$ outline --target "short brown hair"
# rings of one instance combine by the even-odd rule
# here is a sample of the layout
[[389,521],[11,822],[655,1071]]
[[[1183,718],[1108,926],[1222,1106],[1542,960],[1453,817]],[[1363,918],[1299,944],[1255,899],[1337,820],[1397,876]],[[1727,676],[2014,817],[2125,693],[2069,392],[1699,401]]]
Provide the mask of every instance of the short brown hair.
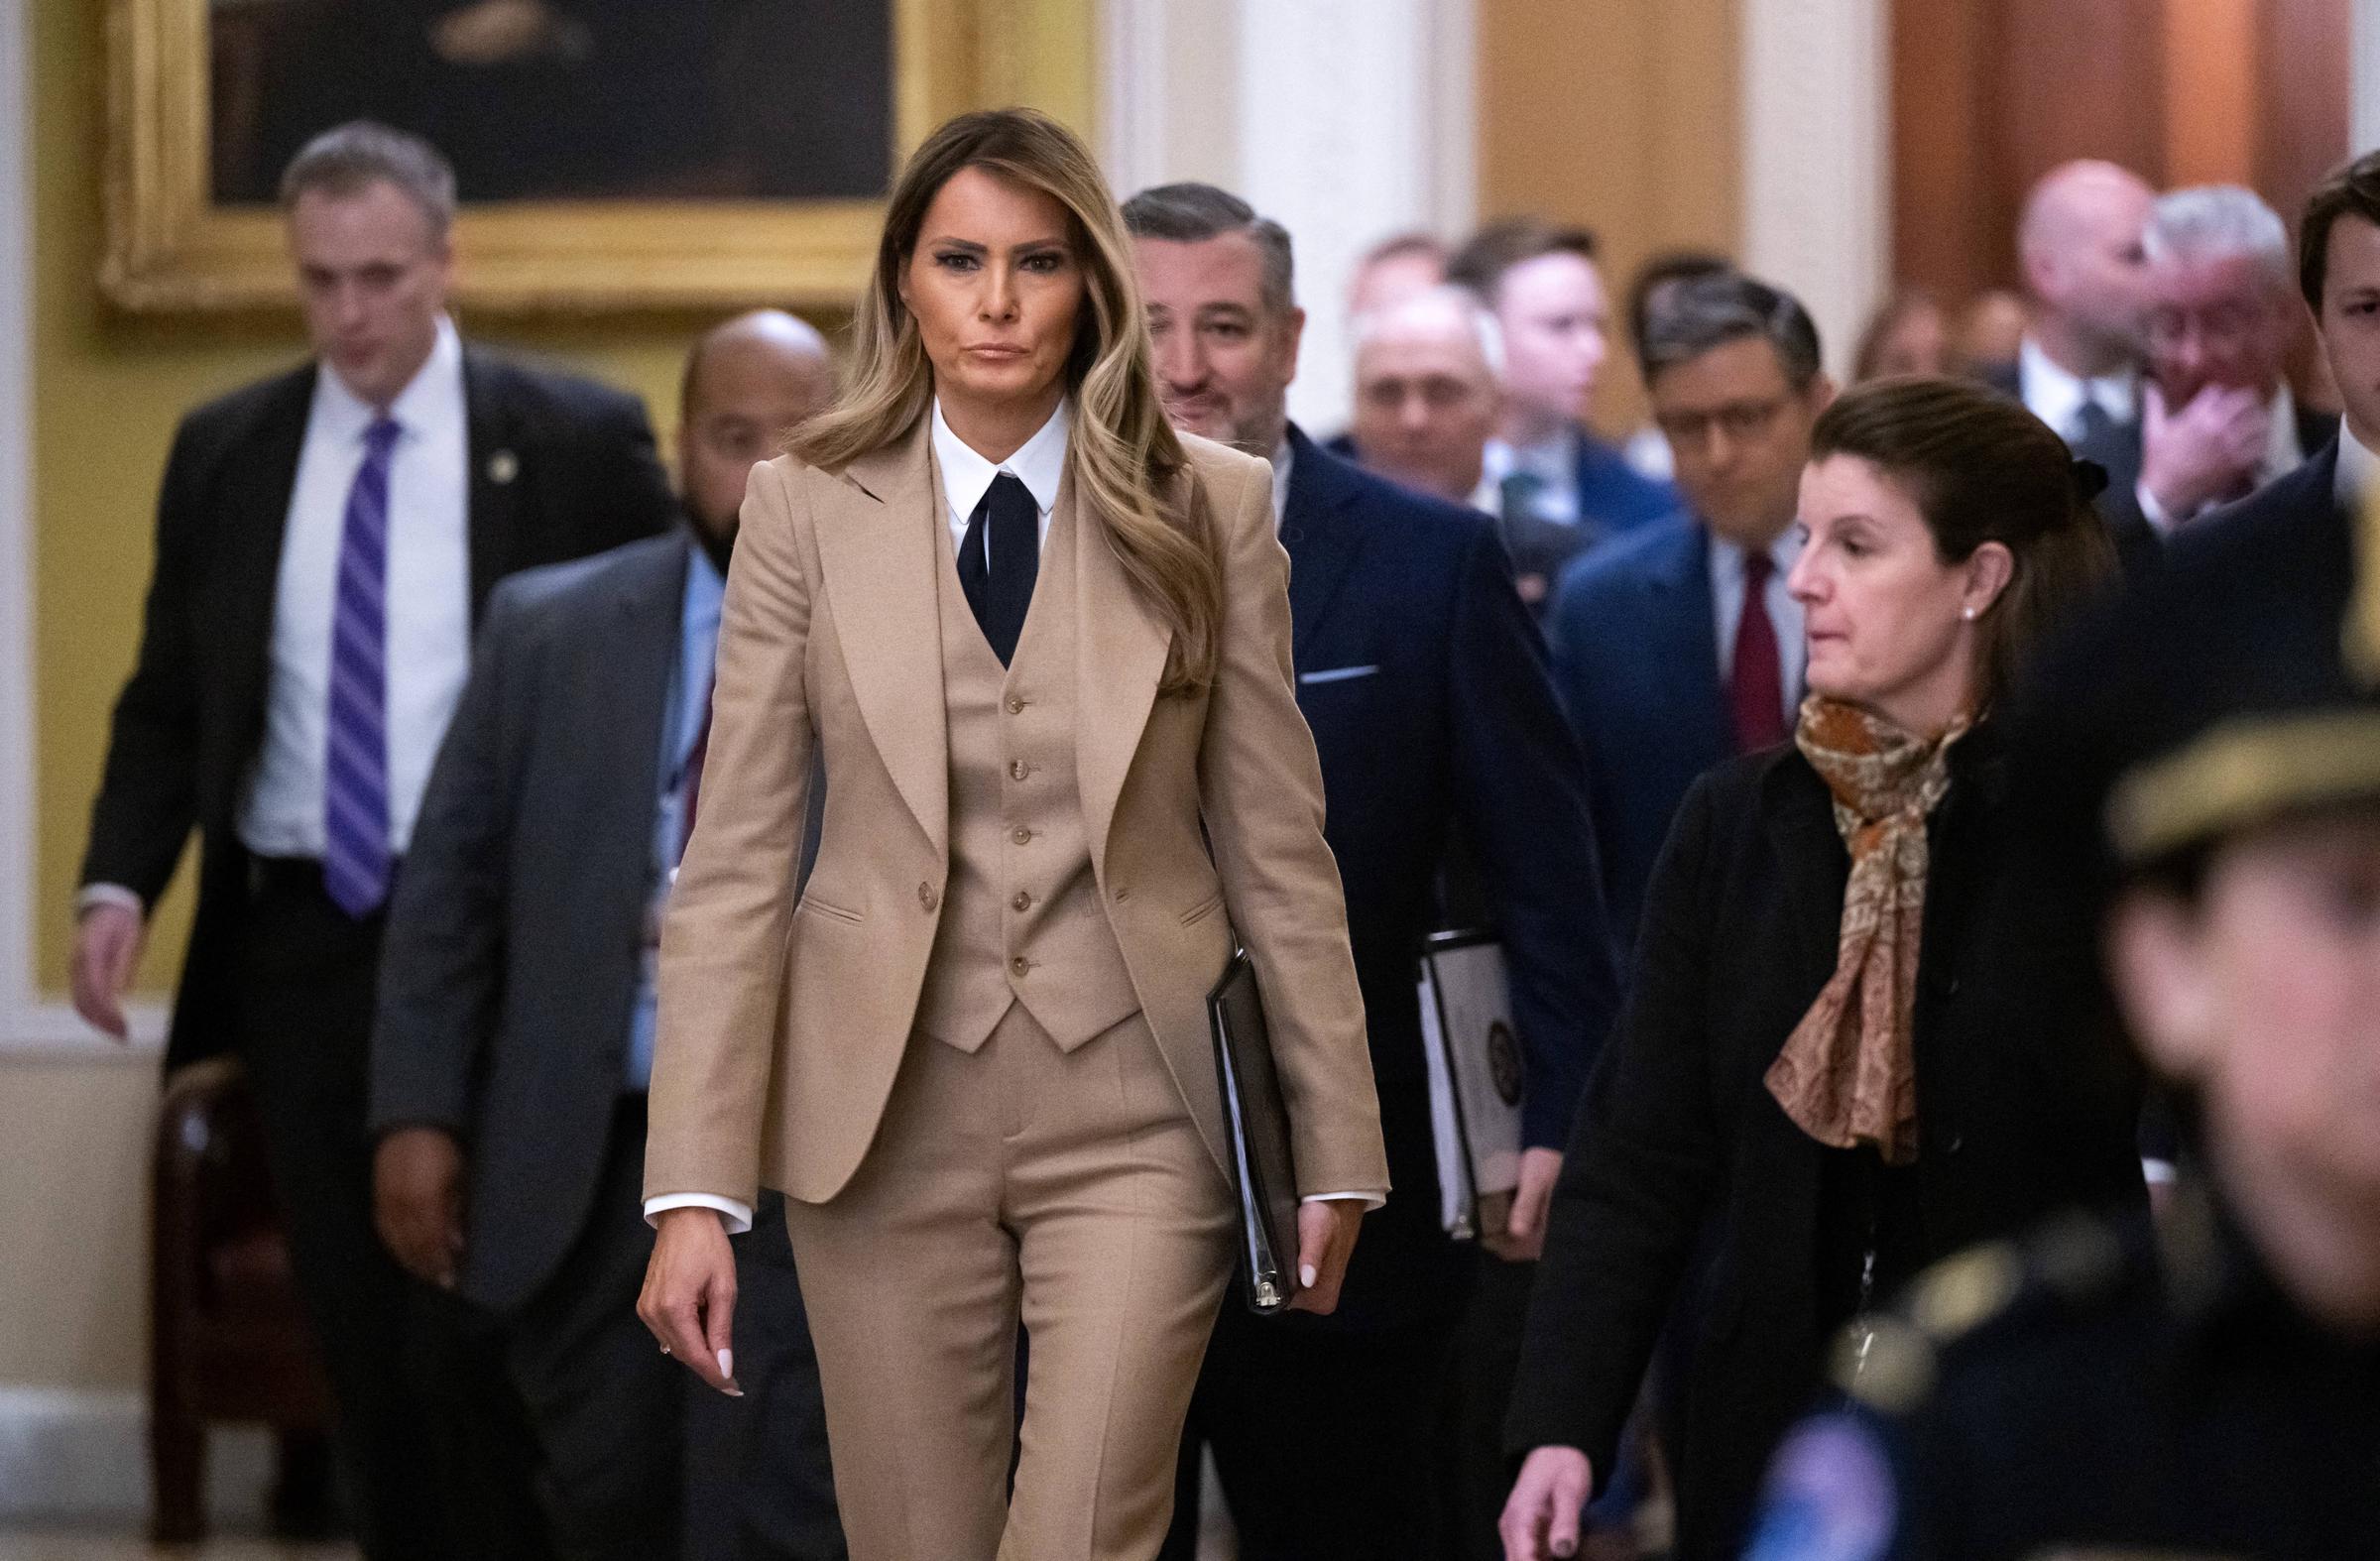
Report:
[[1594,233],[1583,227],[1560,227],[1540,218],[1523,216],[1498,220],[1482,227],[1454,253],[1447,265],[1447,280],[1469,289],[1491,306],[1496,302],[1503,278],[1514,267],[1549,254],[1568,253],[1593,263],[1598,252]]
[[451,228],[457,202],[455,175],[446,158],[426,140],[373,121],[357,119],[323,132],[305,144],[284,171],[279,192],[284,210],[294,207],[300,196],[312,190],[339,197],[353,196],[374,182],[387,182],[414,201],[427,217],[435,234],[442,238]]
[[2310,196],[2300,223],[2298,238],[2298,266],[2301,291],[2319,319],[2326,277],[2327,243],[2332,227],[2341,216],[2354,216],[2380,227],[2380,152],[2373,151],[2336,168]]
[[1812,432],[1812,460],[1846,454],[1869,461],[1912,496],[1933,538],[1937,555],[1946,565],[1964,562],[1988,540],[2004,544],[2015,562],[2011,581],[1985,617],[1977,673],[1978,705],[1987,706],[2008,690],[2025,661],[2094,593],[2115,564],[2112,543],[2063,438],[2019,403],[1976,383],[1932,377],[1896,377],[1872,381],[1845,392],[1820,417]]

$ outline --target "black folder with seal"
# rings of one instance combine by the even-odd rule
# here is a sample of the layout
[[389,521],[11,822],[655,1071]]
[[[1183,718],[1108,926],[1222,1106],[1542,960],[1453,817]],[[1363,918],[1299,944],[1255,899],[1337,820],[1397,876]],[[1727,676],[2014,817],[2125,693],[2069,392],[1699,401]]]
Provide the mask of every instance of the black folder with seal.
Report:
[[1242,1297],[1250,1310],[1268,1315],[1284,1311],[1296,1293],[1298,1200],[1287,1112],[1274,1063],[1264,1012],[1254,970],[1245,951],[1237,951],[1208,1000],[1238,1212]]

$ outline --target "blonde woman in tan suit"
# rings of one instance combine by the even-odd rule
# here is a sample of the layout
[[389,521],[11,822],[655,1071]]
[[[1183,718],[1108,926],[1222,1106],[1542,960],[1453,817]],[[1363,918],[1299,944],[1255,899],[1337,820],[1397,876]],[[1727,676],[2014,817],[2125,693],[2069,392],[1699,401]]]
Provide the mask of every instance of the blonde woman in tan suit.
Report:
[[[853,388],[752,478],[726,597],[700,811],[664,927],[646,1193],[659,1235],[639,1310],[669,1353],[732,1392],[730,1246],[764,1185],[781,1188],[822,1371],[838,1499],[858,1561],[1150,1557],[1167,1527],[1178,1432],[1234,1260],[1222,1115],[1204,1003],[1240,935],[1255,964],[1293,1123],[1304,1309],[1330,1311],[1363,1214],[1388,1182],[1338,871],[1323,841],[1320,768],[1292,694],[1287,581],[1264,462],[1172,431],[1163,414],[1122,220],[1085,148],[1048,118],[1012,110],[953,120],[921,147],[898,182],[857,321]],[[827,786],[814,868],[797,901],[793,891],[814,755]],[[1032,1346],[1013,1495],[1015,1330]]]

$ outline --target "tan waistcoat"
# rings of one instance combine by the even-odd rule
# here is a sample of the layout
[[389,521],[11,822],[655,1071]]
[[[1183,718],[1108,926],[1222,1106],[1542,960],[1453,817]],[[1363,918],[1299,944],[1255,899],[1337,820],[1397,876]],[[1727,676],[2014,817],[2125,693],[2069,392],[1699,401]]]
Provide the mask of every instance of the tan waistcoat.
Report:
[[1020,1004],[1063,1050],[1072,1050],[1139,1010],[1140,1003],[1103,905],[1093,868],[1076,770],[1075,505],[1062,505],[1053,513],[1026,621],[1010,667],[1001,666],[963,595],[946,527],[941,529],[936,589],[948,738],[950,860],[943,909],[920,994],[916,1025],[934,1038],[971,1052],[982,1045],[1012,1004]]

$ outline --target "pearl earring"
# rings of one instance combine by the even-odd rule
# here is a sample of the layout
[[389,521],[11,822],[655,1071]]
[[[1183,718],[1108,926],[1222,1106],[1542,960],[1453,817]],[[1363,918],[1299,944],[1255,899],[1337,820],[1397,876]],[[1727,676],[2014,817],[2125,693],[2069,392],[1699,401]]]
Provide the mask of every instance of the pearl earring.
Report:
[[1975,609],[1970,606],[1963,610],[1963,617],[1967,621],[1973,621],[1977,615]]

